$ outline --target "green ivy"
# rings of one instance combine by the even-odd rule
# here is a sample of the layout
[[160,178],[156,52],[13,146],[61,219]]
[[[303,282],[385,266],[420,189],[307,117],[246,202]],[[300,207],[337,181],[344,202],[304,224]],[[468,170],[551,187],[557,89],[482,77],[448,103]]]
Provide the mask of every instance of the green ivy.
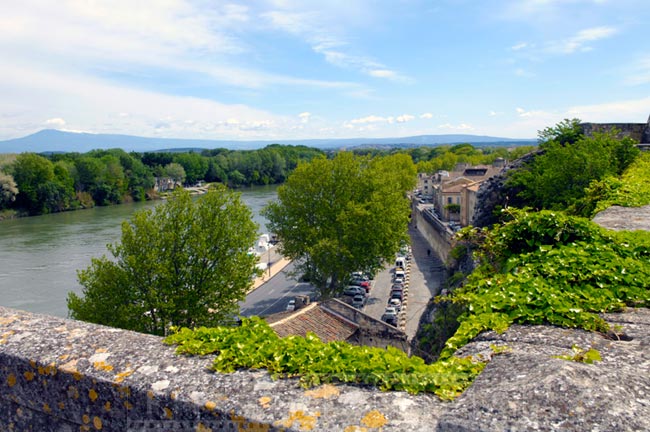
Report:
[[553,356],[555,358],[589,364],[592,364],[597,361],[602,361],[601,357],[600,352],[593,348],[591,348],[588,350],[583,349],[576,345],[572,345],[572,350],[573,354]]
[[642,152],[626,170],[620,179],[610,176],[598,181],[592,182],[586,190],[585,197],[570,210],[575,213],[590,217],[599,212],[613,205],[628,207],[638,207],[650,204],[650,184],[648,180],[650,176],[650,152]]
[[536,213],[514,210],[509,213],[510,221],[490,231],[468,230],[462,233],[465,240],[472,239],[476,242],[483,265],[469,276],[466,284],[454,292],[452,300],[467,307],[467,312],[460,317],[461,325],[457,331],[447,342],[440,358],[448,358],[459,348],[485,330],[505,331],[510,324],[551,324],[568,328],[579,328],[606,333],[609,329],[607,323],[600,317],[599,313],[621,311],[625,306],[646,307],[650,305],[650,232],[624,233],[609,232],[586,219],[566,215],[560,212],[543,211]]
[[165,339],[165,343],[178,345],[177,353],[192,355],[216,354],[212,367],[216,371],[229,373],[241,368],[258,369],[266,368],[274,378],[300,377],[301,384],[306,387],[318,385],[322,383],[339,382],[374,385],[382,390],[403,390],[415,394],[422,392],[434,393],[444,400],[450,400],[461,394],[484,368],[486,363],[475,361],[471,358],[452,358],[427,365],[423,359],[415,356],[409,357],[401,350],[391,347],[385,349],[374,347],[356,346],[340,341],[325,343],[311,332],[306,337],[292,336],[281,338],[260,318],[244,318],[240,327],[199,328],[194,330],[184,328]]

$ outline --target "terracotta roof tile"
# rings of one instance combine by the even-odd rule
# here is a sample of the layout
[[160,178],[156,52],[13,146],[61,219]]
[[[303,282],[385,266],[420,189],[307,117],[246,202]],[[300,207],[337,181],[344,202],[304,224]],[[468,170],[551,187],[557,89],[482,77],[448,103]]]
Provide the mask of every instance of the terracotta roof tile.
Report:
[[299,310],[285,318],[269,324],[280,337],[285,337],[291,335],[305,336],[309,332],[313,332],[324,342],[328,342],[338,340],[343,341],[348,339],[359,328],[355,324],[329,312],[316,303],[312,304]]

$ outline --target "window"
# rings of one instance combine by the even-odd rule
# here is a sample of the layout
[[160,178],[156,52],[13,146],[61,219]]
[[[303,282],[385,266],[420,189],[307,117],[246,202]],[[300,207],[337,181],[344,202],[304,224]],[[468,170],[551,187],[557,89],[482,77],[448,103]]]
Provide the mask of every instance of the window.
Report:
[[453,198],[451,197],[447,197],[447,202],[448,204],[452,204],[453,202]]

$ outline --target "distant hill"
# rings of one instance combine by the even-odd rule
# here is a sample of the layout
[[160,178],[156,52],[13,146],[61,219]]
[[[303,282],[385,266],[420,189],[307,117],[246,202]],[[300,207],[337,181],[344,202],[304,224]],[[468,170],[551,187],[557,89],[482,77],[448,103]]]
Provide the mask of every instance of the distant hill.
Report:
[[333,149],[359,147],[375,147],[379,148],[396,147],[431,146],[446,144],[469,143],[480,146],[490,145],[495,146],[532,145],[536,143],[535,139],[527,140],[461,134],[441,135],[426,135],[396,138],[366,138],[287,140],[264,140],[250,141],[155,138],[113,134],[98,134],[67,132],[58,130],[46,129],[25,137],[0,141],[0,153],[42,152],[77,152],[84,153],[94,149],[122,148],[126,151],[184,151],[221,148],[226,148],[234,150],[257,149],[272,144],[302,145],[323,149]]

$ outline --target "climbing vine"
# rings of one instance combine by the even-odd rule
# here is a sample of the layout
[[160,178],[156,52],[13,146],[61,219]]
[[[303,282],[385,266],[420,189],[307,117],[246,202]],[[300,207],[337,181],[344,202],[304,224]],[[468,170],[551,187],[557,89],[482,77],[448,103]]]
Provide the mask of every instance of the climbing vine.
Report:
[[454,292],[451,300],[467,307],[467,312],[459,318],[461,325],[447,343],[440,357],[448,358],[460,347],[485,330],[505,331],[510,324],[551,324],[569,328],[578,328],[602,332],[610,331],[599,313],[621,311],[625,306],[648,307],[650,303],[650,232],[618,233],[607,231],[586,219],[568,216],[560,212],[545,211],[533,213],[520,210],[510,210],[508,222],[492,230],[466,230],[461,234],[464,238],[476,240],[482,265],[469,276],[466,284]]
[[415,356],[409,357],[401,350],[391,347],[385,349],[374,347],[356,346],[340,341],[325,343],[312,333],[305,337],[293,336],[281,338],[260,318],[244,318],[241,327],[200,328],[193,330],[183,328],[165,339],[165,343],[178,345],[177,353],[192,355],[217,354],[211,367],[217,372],[231,372],[243,368],[257,369],[264,368],[275,378],[300,377],[300,383],[306,387],[332,382],[338,382],[373,385],[383,390],[403,390],[415,394],[421,392],[433,393],[445,400],[452,399],[462,393],[482,370],[486,364],[469,358],[452,358],[427,365],[423,359]]

